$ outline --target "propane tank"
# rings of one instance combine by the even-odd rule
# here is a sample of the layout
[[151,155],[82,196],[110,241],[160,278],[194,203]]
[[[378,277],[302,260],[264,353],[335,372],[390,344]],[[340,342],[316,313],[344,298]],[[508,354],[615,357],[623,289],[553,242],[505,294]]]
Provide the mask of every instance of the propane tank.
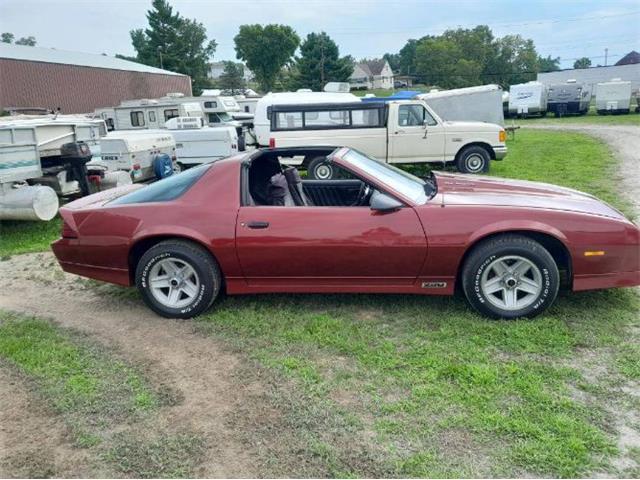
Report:
[[16,188],[5,188],[0,191],[0,220],[34,220],[49,221],[56,215],[59,207],[59,200],[54,190],[50,187],[37,185],[39,186],[23,186]]

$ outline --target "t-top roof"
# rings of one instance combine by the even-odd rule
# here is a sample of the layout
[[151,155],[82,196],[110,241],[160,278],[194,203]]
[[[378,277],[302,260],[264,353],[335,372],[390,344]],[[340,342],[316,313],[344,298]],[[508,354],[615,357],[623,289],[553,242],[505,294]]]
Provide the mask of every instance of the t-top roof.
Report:
[[42,62],[99,68],[149,73],[182,76],[182,74],[168,71],[134,62],[105,55],[87,53],[53,49],[51,48],[25,46],[2,43],[0,41],[0,58],[15,60]]

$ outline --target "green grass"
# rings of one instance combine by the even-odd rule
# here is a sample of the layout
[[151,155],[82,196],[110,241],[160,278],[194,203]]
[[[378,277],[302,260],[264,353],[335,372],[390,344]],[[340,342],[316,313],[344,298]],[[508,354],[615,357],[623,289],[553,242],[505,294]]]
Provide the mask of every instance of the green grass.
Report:
[[14,221],[0,221],[0,258],[5,258],[12,255],[33,252],[48,250],[52,241],[60,237],[61,227],[61,218],[57,217],[48,222]]
[[[110,468],[133,477],[190,477],[201,449],[202,439],[187,433],[154,432],[153,421],[160,407],[172,404],[175,400],[173,392],[160,388],[155,388],[136,367],[121,359],[115,354],[75,331],[61,328],[43,320],[0,310],[0,366],[14,369],[33,385],[34,392],[60,414],[70,429],[75,447],[90,450],[96,457],[105,459]],[[26,468],[33,463],[29,458],[12,460]]]
[[505,125],[509,126],[513,124],[522,126],[539,124],[541,125],[548,124],[552,125],[571,124],[624,125],[640,126],[640,114],[632,112],[628,114],[614,115],[598,115],[593,105],[587,114],[582,116],[568,116],[556,118],[550,113],[545,117],[532,117],[524,119],[505,119]]

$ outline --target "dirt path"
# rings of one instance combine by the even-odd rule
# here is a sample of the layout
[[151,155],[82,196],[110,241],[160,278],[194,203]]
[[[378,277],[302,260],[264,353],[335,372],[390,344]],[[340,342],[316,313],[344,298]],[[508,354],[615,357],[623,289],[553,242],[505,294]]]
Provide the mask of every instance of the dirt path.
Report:
[[524,128],[559,130],[576,131],[593,136],[607,143],[621,161],[619,174],[622,185],[621,192],[633,206],[636,214],[640,215],[640,126],[588,125],[564,124],[562,125],[528,125]]
[[[155,316],[139,301],[130,301],[109,295],[100,295],[100,288],[62,272],[50,253],[15,256],[9,260],[0,262],[0,278],[4,278],[0,300],[0,308],[54,319],[59,324],[85,332],[101,342],[116,348],[133,361],[150,366],[152,379],[157,379],[183,396],[184,400],[175,406],[168,407],[161,413],[159,421],[175,428],[188,428],[206,439],[208,449],[204,461],[195,473],[200,477],[256,477],[259,473],[256,458],[227,421],[244,401],[255,401],[255,392],[260,390],[260,385],[249,385],[233,376],[242,367],[241,360],[214,340],[197,335],[189,322],[171,321]],[[15,411],[25,402],[20,395],[2,395],[2,410]],[[25,423],[24,430],[19,434],[32,436],[31,441],[37,442],[38,431]],[[70,466],[59,465],[60,472],[73,467],[74,458],[69,458]],[[37,414],[29,417],[29,424],[38,419]],[[5,379],[0,376],[0,385],[5,388]]]

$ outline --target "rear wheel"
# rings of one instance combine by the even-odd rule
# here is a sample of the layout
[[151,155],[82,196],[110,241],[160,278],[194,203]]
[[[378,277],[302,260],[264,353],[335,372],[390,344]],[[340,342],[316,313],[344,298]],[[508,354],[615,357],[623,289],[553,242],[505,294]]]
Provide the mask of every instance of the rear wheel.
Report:
[[457,169],[462,173],[477,174],[486,172],[489,168],[490,156],[486,149],[480,146],[474,145],[463,149],[456,162]]
[[220,269],[214,258],[201,247],[190,242],[179,240],[168,240],[157,244],[144,253],[136,267],[136,285],[147,305],[156,313],[167,318],[191,318],[208,309],[220,292],[222,280]]
[[462,273],[462,287],[468,301],[479,312],[489,317],[510,319],[521,317],[535,317],[548,308],[556,298],[559,287],[559,272],[554,259],[542,245],[535,241],[519,235],[505,235],[487,241],[475,248],[465,263]]

